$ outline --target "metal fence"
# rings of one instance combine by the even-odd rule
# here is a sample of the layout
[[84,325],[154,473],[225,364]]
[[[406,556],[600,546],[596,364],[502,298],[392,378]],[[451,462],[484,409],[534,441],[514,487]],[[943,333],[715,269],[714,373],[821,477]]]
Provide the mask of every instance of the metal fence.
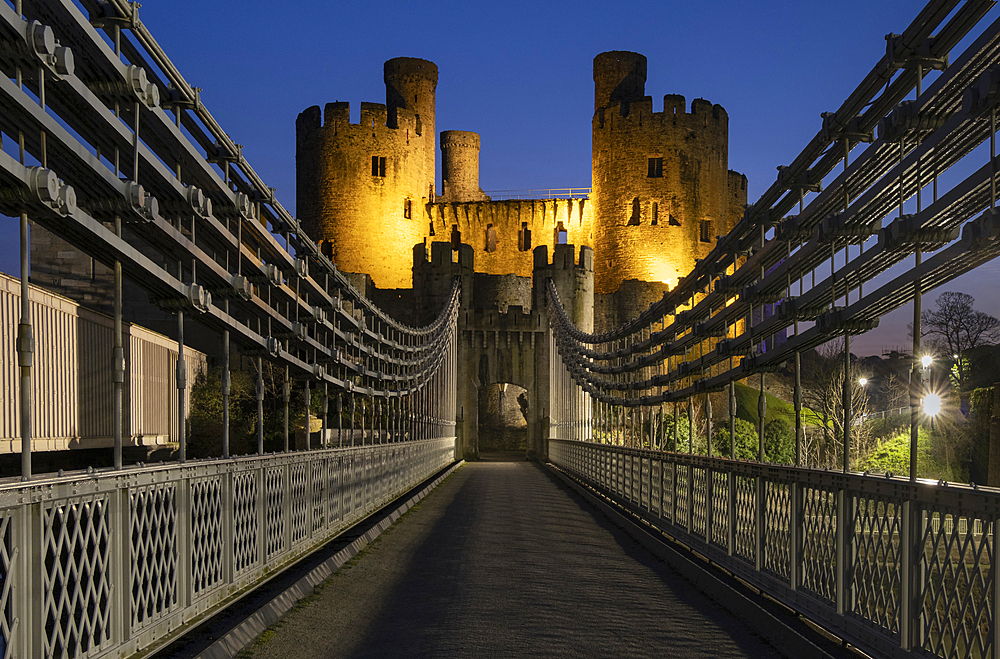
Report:
[[302,556],[453,461],[455,449],[454,436],[361,447],[77,474],[0,486],[0,654],[1,658],[126,656],[161,643],[186,624],[232,602],[234,598]]
[[883,657],[923,656],[961,659],[996,657],[998,628],[994,614],[999,584],[994,568],[994,528],[1000,512],[1000,491],[840,472],[829,472],[566,440],[550,440],[549,453],[551,461],[633,511],[704,556],[838,634],[865,651]]
[[[112,400],[114,320],[110,317],[82,307],[75,302],[32,285],[28,288],[36,342],[36,372],[32,384],[32,426],[35,430],[32,445],[33,451],[54,451],[79,448],[111,447],[114,441]],[[124,377],[125,398],[128,402],[124,431],[127,445],[154,445],[178,442],[176,382],[177,341],[127,322],[124,326],[126,361],[130,367]],[[4,359],[0,369],[0,453],[16,453],[21,451],[17,364],[15,359]],[[0,347],[5,355],[14,355],[20,303],[20,281],[0,273]],[[207,368],[207,355],[187,347],[185,357],[192,376]],[[185,389],[185,408],[189,409],[190,389]]]
[[493,201],[508,200],[555,199],[588,198],[591,192],[591,188],[559,188],[555,189],[532,189],[510,190],[497,190],[487,191],[486,193]]

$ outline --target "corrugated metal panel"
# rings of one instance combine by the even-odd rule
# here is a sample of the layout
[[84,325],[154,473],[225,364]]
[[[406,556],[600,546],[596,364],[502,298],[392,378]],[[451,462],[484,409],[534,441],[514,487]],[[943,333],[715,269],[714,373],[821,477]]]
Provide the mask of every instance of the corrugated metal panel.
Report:
[[[65,298],[31,286],[32,314],[36,349],[32,381],[33,450],[58,450],[78,446],[109,446],[113,435],[113,322],[111,318],[84,308]],[[177,440],[176,341],[141,327],[125,325],[126,387],[124,398],[126,443],[151,444]],[[19,451],[19,375],[15,343],[20,315],[20,292],[18,279],[0,274],[0,348],[3,359],[0,369],[0,452]],[[198,372],[207,367],[207,355],[185,347],[190,384]]]

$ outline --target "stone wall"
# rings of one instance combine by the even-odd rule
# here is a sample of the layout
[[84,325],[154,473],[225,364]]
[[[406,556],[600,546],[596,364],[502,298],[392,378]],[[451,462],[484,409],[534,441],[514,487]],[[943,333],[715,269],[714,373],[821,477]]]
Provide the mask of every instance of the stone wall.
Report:
[[592,196],[595,206],[596,287],[599,294],[613,293],[624,279],[665,282],[672,287],[714,246],[716,236],[726,234],[740,217],[746,200],[745,177],[728,170],[728,116],[722,107],[701,99],[694,100],[688,113],[683,95],[665,95],[663,112],[653,112],[652,98],[644,93],[646,58],[640,54],[616,51],[599,55],[594,59],[595,111],[593,122]]
[[442,194],[438,196],[438,201],[464,202],[469,201],[488,201],[489,197],[479,188],[479,167],[480,137],[476,132],[451,130],[453,131],[442,131],[440,138],[442,158]]
[[413,58],[398,58],[385,63],[387,104],[362,103],[360,123],[351,124],[348,102],[327,103],[321,118],[319,106],[310,107],[300,114],[296,123],[296,163],[297,211],[304,229],[343,271],[365,273],[382,289],[411,286],[411,248],[425,237],[429,229],[421,211],[433,196],[435,148],[434,97],[438,70],[433,63]]
[[586,197],[570,199],[514,200],[457,203],[436,203],[427,205],[428,223],[433,233],[428,236],[428,240],[449,241],[454,237],[460,242],[471,246],[475,254],[477,271],[493,275],[513,274],[529,278],[533,271],[532,249],[544,245],[551,251],[560,242],[593,248],[594,240],[592,205]]

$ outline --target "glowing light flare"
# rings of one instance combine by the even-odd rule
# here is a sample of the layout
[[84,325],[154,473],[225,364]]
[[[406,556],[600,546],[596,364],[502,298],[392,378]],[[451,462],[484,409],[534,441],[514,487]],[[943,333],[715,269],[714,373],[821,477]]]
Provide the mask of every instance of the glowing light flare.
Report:
[[931,365],[933,361],[933,357],[930,355],[925,355],[921,357],[921,364],[923,368],[927,368]]
[[924,412],[929,416],[935,416],[941,412],[942,402],[941,397],[937,394],[932,393],[926,396],[923,401]]
[[859,384],[863,387],[867,385],[868,381],[867,378],[861,377],[859,380]]

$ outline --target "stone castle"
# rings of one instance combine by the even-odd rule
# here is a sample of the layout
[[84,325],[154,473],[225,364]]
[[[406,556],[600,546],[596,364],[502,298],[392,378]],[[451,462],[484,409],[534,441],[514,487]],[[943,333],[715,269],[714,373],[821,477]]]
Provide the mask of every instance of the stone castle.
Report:
[[[592,148],[592,187],[589,195],[554,199],[492,200],[479,186],[480,136],[470,131],[443,131],[440,135],[442,185],[435,187],[435,90],[439,73],[435,63],[415,58],[396,58],[385,62],[386,103],[361,103],[359,124],[350,123],[348,102],[308,107],[296,121],[297,212],[304,229],[331,260],[384,309],[406,323],[422,324],[433,319],[456,276],[463,281],[463,303],[460,317],[458,434],[467,455],[489,448],[527,448],[529,453],[542,451],[551,426],[559,424],[550,411],[547,326],[543,280],[552,278],[577,326],[586,331],[610,329],[632,319],[676,284],[741,218],[748,194],[746,177],[728,169],[728,116],[722,107],[697,98],[688,109],[684,96],[666,94],[662,112],[654,112],[652,98],[645,95],[646,58],[639,53],[612,51],[594,58],[595,105]],[[489,430],[520,425],[524,428],[521,446],[506,446],[508,435]]]

